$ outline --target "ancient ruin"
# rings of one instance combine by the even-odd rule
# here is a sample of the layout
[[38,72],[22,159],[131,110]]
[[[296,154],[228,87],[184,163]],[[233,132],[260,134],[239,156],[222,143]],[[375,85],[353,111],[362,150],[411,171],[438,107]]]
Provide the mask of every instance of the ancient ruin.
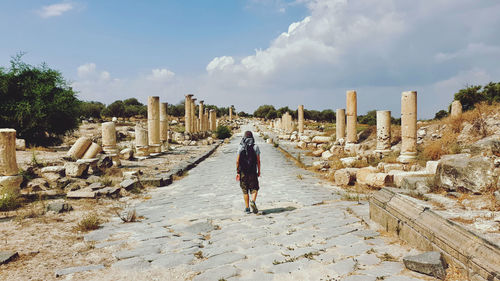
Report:
[[374,152],[382,155],[387,154],[391,151],[391,111],[386,110],[382,111],[377,111],[377,146]]
[[298,130],[301,135],[304,131],[304,107],[303,105],[299,105],[298,110]]
[[347,127],[347,133],[346,144],[353,144],[357,142],[357,131],[356,127],[357,123],[357,98],[356,91],[351,90],[346,92],[346,111],[347,119],[346,117],[347,124],[346,129]]
[[407,91],[402,93],[401,102],[401,137],[402,135],[401,153],[398,160],[403,163],[407,163],[412,161],[416,158],[417,152],[417,91]]
[[150,153],[161,153],[160,128],[160,102],[158,96],[149,96],[148,99],[148,137],[149,141],[148,146],[149,144]]

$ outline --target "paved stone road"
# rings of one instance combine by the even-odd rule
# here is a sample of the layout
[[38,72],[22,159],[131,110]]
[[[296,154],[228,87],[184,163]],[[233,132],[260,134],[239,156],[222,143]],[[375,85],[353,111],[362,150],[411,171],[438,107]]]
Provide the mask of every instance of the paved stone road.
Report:
[[[248,215],[243,213],[244,206],[239,186],[235,179],[235,156],[240,137],[236,136],[228,145],[222,146],[214,155],[189,172],[188,176],[167,187],[159,188],[151,193],[152,199],[135,205],[138,215],[145,217],[141,222],[124,224],[119,222],[108,223],[105,227],[86,236],[86,240],[97,241],[96,247],[105,247],[118,243],[126,242],[136,248],[113,253],[117,261],[112,267],[132,269],[138,271],[156,267],[169,268],[187,264],[190,271],[201,272],[193,280],[277,280],[420,280],[429,278],[404,270],[400,257],[408,252],[400,246],[384,242],[377,232],[368,229],[351,211],[368,212],[368,205],[350,201],[342,201],[332,188],[322,183],[312,175],[296,166],[270,145],[257,138],[262,154],[262,164],[261,189],[257,202],[261,215]],[[113,235],[127,237],[126,239],[109,242]],[[384,253],[397,257],[399,261],[387,261],[388,255]]]

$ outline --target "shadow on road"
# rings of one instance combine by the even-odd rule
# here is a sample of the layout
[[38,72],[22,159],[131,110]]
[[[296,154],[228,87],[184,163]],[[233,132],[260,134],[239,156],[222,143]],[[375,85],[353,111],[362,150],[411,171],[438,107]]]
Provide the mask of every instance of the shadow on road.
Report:
[[282,207],[278,208],[275,208],[263,210],[261,212],[262,215],[272,214],[277,213],[281,213],[283,212],[296,210],[298,208],[292,207],[287,207],[283,208]]

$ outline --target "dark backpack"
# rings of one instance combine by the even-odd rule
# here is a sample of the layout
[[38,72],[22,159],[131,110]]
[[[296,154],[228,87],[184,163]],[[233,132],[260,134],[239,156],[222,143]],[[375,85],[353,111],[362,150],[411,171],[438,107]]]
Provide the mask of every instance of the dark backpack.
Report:
[[246,152],[244,148],[240,153],[239,162],[240,172],[244,173],[245,174],[256,174],[257,170],[256,169],[257,160],[257,156],[252,144],[252,146],[247,147],[247,151]]

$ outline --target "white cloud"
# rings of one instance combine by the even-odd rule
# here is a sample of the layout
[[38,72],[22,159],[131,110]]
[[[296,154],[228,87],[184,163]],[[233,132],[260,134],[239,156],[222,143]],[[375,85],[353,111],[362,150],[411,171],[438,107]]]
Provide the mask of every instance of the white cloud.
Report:
[[94,63],[87,63],[82,65],[77,68],[77,73],[79,78],[84,78],[95,73],[96,69],[96,64]]
[[48,18],[57,16],[61,16],[64,13],[73,9],[74,9],[74,5],[71,3],[57,3],[59,4],[54,4],[46,6],[43,6],[38,12],[39,16],[43,18]]
[[[428,0],[414,1],[382,0],[378,1],[366,0],[351,1],[345,0],[296,0],[309,8],[309,15],[302,20],[290,24],[287,31],[276,37],[267,48],[256,50],[254,54],[237,59],[229,54],[215,58],[205,67],[209,78],[201,82],[203,91],[225,96],[225,101],[236,104],[241,100],[247,110],[260,104],[270,103],[294,106],[301,103],[318,108],[339,108],[345,106],[345,89],[359,89],[359,113],[376,108],[387,108],[398,112],[399,95],[405,90],[417,90],[424,105],[418,108],[423,116],[433,116],[434,107],[446,107],[457,90],[463,87],[465,83],[480,84],[489,79],[494,79],[500,72],[496,64],[500,59],[500,40],[496,34],[500,27],[500,20],[496,15],[500,13],[500,3],[469,0]],[[438,91],[441,98],[438,105],[432,98]],[[245,100],[248,95],[254,99]]]
[[[175,73],[165,68],[152,69],[148,75],[140,74],[134,77],[122,77],[120,78],[114,77],[107,71],[101,71],[95,63],[87,63],[77,67],[77,75],[78,79],[72,83],[72,87],[79,93],[79,97],[84,100],[91,100],[100,101],[108,104],[116,100],[122,100],[131,97],[136,97],[144,103],[147,101],[147,96],[154,95],[162,96],[165,99],[167,92],[170,99],[172,96],[172,92],[185,93],[189,88],[178,89],[180,82],[175,80]],[[177,103],[182,98],[182,94],[168,101]],[[184,83],[187,85],[192,85],[192,83]]]
[[87,64],[78,69],[79,80],[73,85],[87,98],[108,102],[129,97],[139,97],[144,103],[148,95],[160,95],[172,102],[178,102],[187,93],[193,93],[208,103],[223,106],[234,104],[236,108],[252,112],[258,105],[267,104],[295,107],[299,104],[316,109],[333,109],[345,107],[345,90],[352,89],[358,90],[358,110],[360,114],[373,109],[392,109],[394,117],[399,115],[401,91],[410,90],[419,91],[419,117],[433,117],[435,112],[448,106],[454,93],[468,84],[483,84],[500,77],[500,37],[496,36],[500,28],[500,1],[454,0],[428,0],[412,1],[390,0],[297,0],[293,3],[283,1],[251,0],[276,7],[300,3],[308,8],[308,15],[302,19],[292,23],[266,47],[244,56],[229,53],[223,54],[208,61],[203,75],[191,77],[176,75],[169,69],[155,69],[146,75],[140,74],[132,78],[114,78],[100,79],[95,65]]
[[169,80],[176,75],[175,74],[175,73],[167,69],[163,68],[161,69],[153,69],[147,79],[154,81],[164,82]]

